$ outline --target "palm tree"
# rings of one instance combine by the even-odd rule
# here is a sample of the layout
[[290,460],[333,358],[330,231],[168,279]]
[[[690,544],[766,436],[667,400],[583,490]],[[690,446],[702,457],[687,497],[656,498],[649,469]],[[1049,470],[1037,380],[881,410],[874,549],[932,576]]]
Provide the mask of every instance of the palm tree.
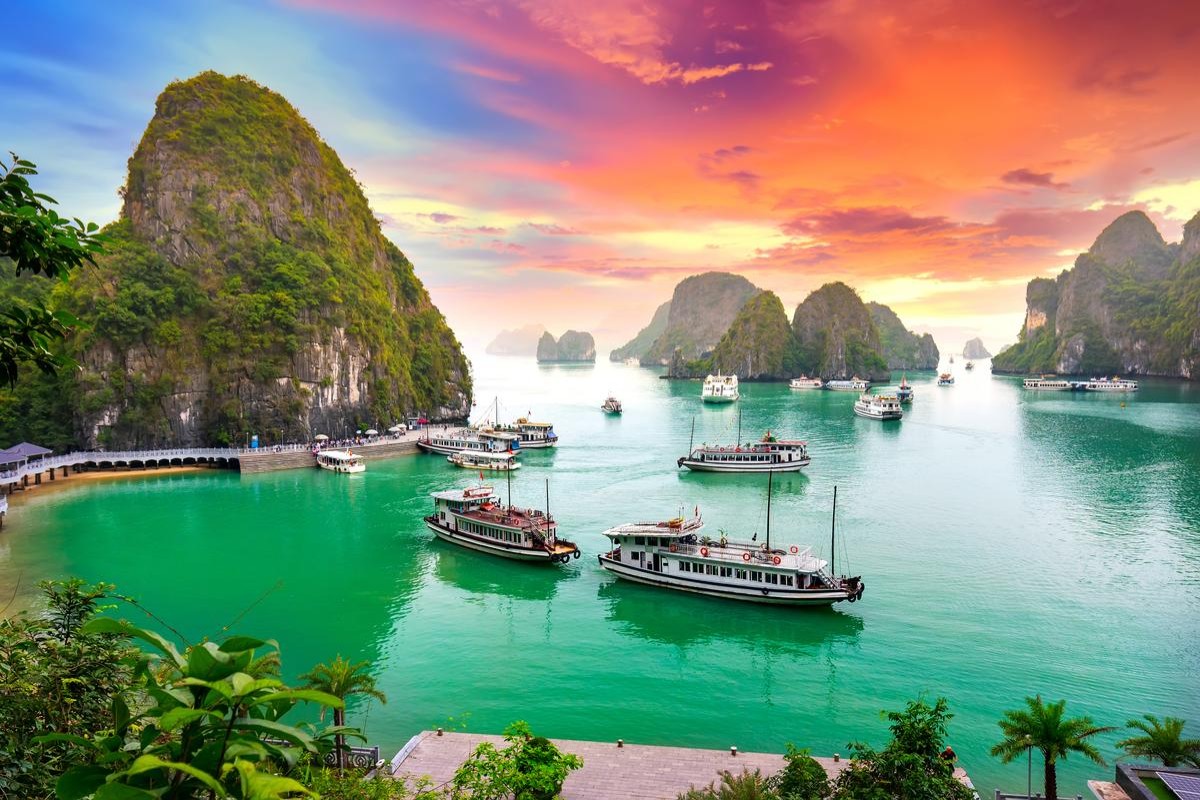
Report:
[[1070,752],[1077,752],[1102,765],[1106,763],[1099,752],[1087,739],[1116,729],[1111,727],[1099,727],[1087,716],[1064,719],[1065,700],[1047,704],[1038,696],[1024,698],[1028,709],[1008,710],[998,723],[1005,738],[991,749],[991,754],[1000,758],[1005,763],[1009,763],[1024,754],[1029,746],[1038,749],[1042,754],[1044,761],[1044,789],[1047,800],[1057,800],[1056,762],[1067,757]]
[[1190,765],[1200,767],[1200,739],[1183,739],[1183,730],[1186,721],[1180,718],[1166,717],[1160,721],[1155,715],[1147,714],[1141,719],[1128,720],[1127,726],[1146,735],[1129,737],[1116,744],[1121,747],[1131,756],[1147,758],[1159,761],[1164,767],[1175,767],[1183,765]]
[[[299,677],[306,682],[305,688],[315,689],[332,695],[344,701],[352,695],[364,695],[378,699],[382,704],[387,702],[385,694],[376,688],[375,678],[366,671],[370,662],[364,661],[353,664],[338,655],[333,662],[318,664],[309,672]],[[344,767],[345,737],[340,733],[336,735],[337,757],[337,765],[339,770]],[[339,727],[345,725],[345,712],[344,708],[333,708],[334,726]],[[324,717],[324,707],[320,716]]]

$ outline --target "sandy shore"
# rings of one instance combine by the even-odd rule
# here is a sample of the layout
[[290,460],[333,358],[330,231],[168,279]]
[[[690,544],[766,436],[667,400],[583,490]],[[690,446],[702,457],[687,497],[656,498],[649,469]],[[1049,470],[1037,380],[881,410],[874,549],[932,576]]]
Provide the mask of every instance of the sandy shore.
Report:
[[106,470],[94,470],[76,473],[64,478],[61,474],[52,482],[43,472],[41,485],[35,485],[32,481],[25,490],[18,489],[8,496],[10,508],[21,505],[22,501],[50,491],[65,489],[75,484],[118,480],[141,479],[181,474],[234,471],[205,466],[191,465],[187,466],[175,466],[146,469]]

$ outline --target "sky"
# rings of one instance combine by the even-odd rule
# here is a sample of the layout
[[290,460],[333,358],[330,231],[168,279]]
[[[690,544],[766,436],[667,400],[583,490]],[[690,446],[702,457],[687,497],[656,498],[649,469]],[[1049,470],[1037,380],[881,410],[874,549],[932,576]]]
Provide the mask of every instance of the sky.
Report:
[[592,331],[602,352],[636,333],[680,279],[709,269],[737,272],[780,295],[789,311],[819,285],[838,279],[894,309],[911,329],[932,332],[944,351],[978,334],[992,350],[1016,339],[1028,279],[1060,273],[1119,213],[1144,209],[1172,242],[1200,205],[1200,3],[1175,0],[761,0],[316,0],[169,2],[17,0],[6,4],[0,50],[0,146],[38,163],[40,184],[69,214],[105,223],[117,217],[126,164],[166,83],[209,69],[249,76],[286,96],[357,174],[388,236],[403,249],[462,340],[477,347],[501,328],[540,322],[557,334],[569,327]]

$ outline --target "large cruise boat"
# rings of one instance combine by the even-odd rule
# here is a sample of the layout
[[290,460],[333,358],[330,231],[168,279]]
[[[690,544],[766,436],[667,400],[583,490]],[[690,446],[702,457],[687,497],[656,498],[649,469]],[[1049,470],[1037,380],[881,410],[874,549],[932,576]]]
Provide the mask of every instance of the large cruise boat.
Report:
[[900,401],[896,396],[864,394],[854,403],[854,413],[859,416],[871,419],[882,420],[898,420],[902,418],[903,414]]
[[818,377],[801,376],[790,380],[789,385],[790,389],[820,389],[825,388],[825,382]]
[[708,375],[704,380],[701,396],[702,400],[707,403],[731,403],[736,401],[740,398],[737,375],[718,375]]
[[340,473],[363,473],[366,469],[361,456],[354,454],[350,451],[336,450],[324,450],[316,453],[316,463],[319,468]]
[[696,471],[719,472],[787,472],[800,470],[811,462],[805,441],[776,439],[769,430],[759,442],[724,447],[703,445],[698,448],[691,449],[688,455],[678,459],[677,466]]
[[512,434],[517,436],[523,449],[536,449],[553,447],[559,442],[552,423],[532,421],[526,416],[519,417],[512,423],[500,423],[499,399],[496,397],[487,415],[472,426],[476,430]]
[[509,471],[518,469],[522,466],[516,459],[515,454],[510,452],[460,451],[447,456],[447,462],[463,468],[484,471]]
[[551,563],[565,563],[572,558],[580,558],[580,551],[575,544],[557,536],[557,525],[548,512],[530,508],[524,509],[502,505],[490,485],[481,485],[464,489],[432,493],[434,514],[424,517],[425,524],[440,539],[467,548],[516,560]]
[[766,542],[729,539],[723,533],[717,540],[701,534],[704,526],[698,507],[691,518],[680,516],[663,522],[631,523],[608,529],[604,533],[612,542],[612,550],[598,556],[600,566],[620,578],[660,587],[715,597],[759,603],[794,606],[827,606],[844,600],[854,602],[862,597],[865,587],[861,577],[836,576],[832,564],[816,557],[811,548],[792,545],[784,547],[772,546],[770,535],[769,488]]
[[1071,391],[1075,389],[1075,384],[1070,381],[1061,379],[1044,377],[1024,379],[1023,384],[1024,388],[1031,389],[1054,391]]
[[1137,381],[1117,378],[1095,377],[1079,385],[1080,388],[1086,391],[1111,392],[1126,392],[1137,391],[1139,387]]
[[859,378],[856,376],[849,380],[831,380],[826,382],[825,388],[834,391],[847,391],[864,392],[868,390],[870,386],[870,382]]
[[521,449],[520,438],[515,434],[485,429],[483,430],[460,430],[436,432],[429,431],[425,438],[417,440],[417,446],[424,451],[448,455],[460,452],[515,452]]

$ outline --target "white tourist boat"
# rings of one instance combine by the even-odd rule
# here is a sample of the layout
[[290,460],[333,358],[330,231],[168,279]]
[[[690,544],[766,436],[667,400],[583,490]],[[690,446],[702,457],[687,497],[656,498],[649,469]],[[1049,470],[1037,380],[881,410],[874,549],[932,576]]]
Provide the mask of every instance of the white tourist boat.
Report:
[[769,488],[766,541],[728,539],[724,534],[715,539],[702,535],[704,524],[697,508],[692,517],[679,516],[668,521],[624,524],[604,531],[612,544],[612,550],[598,556],[600,566],[620,578],[654,586],[715,597],[759,603],[793,606],[826,606],[845,600],[853,603],[862,597],[865,587],[861,577],[836,576],[832,564],[816,557],[810,547],[793,546],[773,547],[770,536],[770,492]]
[[558,443],[558,437],[553,428],[553,423],[533,421],[525,416],[519,417],[512,423],[499,423],[499,402],[497,397],[494,401],[491,413],[473,426],[476,430],[512,434],[517,436],[523,449],[537,449],[553,447]]
[[862,394],[854,405],[854,414],[866,418],[880,420],[898,420],[902,418],[903,412],[899,399],[893,395],[884,395]]
[[515,452],[521,450],[521,443],[517,434],[488,430],[476,430],[462,429],[460,430],[436,432],[428,431],[425,437],[417,441],[417,446],[424,451],[448,455],[458,452]]
[[902,379],[898,387],[896,394],[897,399],[903,404],[911,403],[914,397],[914,391],[906,380],[906,375],[902,375]]
[[1139,387],[1137,381],[1117,378],[1095,377],[1090,380],[1082,383],[1079,387],[1085,391],[1102,392],[1128,392],[1137,391]]
[[1024,379],[1023,384],[1024,388],[1031,389],[1053,391],[1071,391],[1075,389],[1075,384],[1067,380],[1047,377],[1043,376],[1038,378],[1028,378]]
[[821,389],[825,387],[824,381],[817,377],[800,376],[789,381],[789,387],[792,389]]
[[323,450],[316,453],[316,463],[319,468],[340,473],[360,473],[366,470],[362,457],[348,450]]
[[728,446],[714,446],[704,445],[690,450],[689,455],[677,459],[677,465],[694,471],[715,472],[785,472],[798,471],[812,462],[807,452],[807,442],[798,440],[779,440],[768,431],[759,442]]
[[605,412],[614,415],[622,414],[623,408],[621,401],[610,395],[604,402],[600,408]]
[[738,379],[736,375],[718,375],[709,375],[704,379],[701,396],[702,402],[719,404],[736,402],[740,397]]
[[434,513],[424,518],[426,525],[439,539],[477,551],[516,560],[546,563],[565,563],[572,558],[580,558],[580,551],[575,544],[557,536],[557,524],[547,511],[502,504],[490,485],[432,493]]
[[825,388],[832,391],[845,391],[864,392],[868,390],[870,386],[870,382],[859,378],[856,376],[849,380],[831,380],[826,382]]
[[948,373],[941,373],[938,378],[937,385],[940,386],[953,386],[955,381],[953,374],[946,372]]
[[484,471],[509,471],[521,468],[521,464],[517,461],[515,453],[505,452],[490,452],[460,451],[447,456],[447,461],[459,467]]

